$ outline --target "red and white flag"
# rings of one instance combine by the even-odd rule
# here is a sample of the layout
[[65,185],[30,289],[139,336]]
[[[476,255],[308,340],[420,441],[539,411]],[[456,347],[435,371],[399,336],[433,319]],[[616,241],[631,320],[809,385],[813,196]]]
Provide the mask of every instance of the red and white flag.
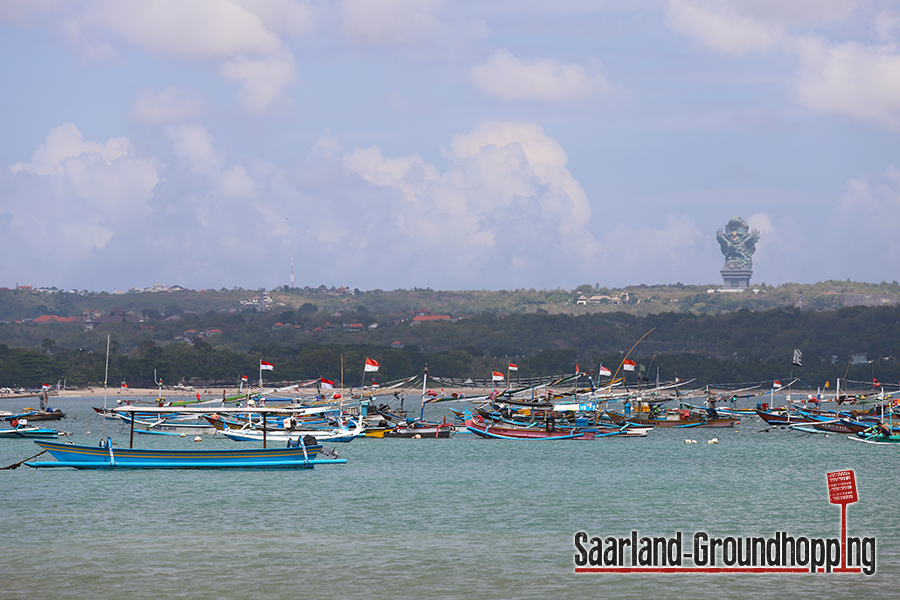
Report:
[[773,382],[773,388],[776,387],[781,387],[782,385],[782,383],[780,381],[776,380],[774,381]]
[[241,376],[241,380],[242,382],[246,382],[248,381],[248,377],[244,375]]
[[604,376],[608,377],[612,375],[612,372],[607,368],[601,365],[598,372],[600,376]]
[[[125,381],[122,381],[121,386],[121,388],[126,389],[129,387]],[[50,387],[48,386],[47,386],[48,388]]]
[[509,371],[518,371],[518,369],[517,365],[510,363],[509,363],[508,367]]
[[879,381],[873,377],[873,386],[876,387],[880,387],[881,385]]
[[333,389],[334,387],[334,382],[330,380],[324,378],[319,379],[321,383],[321,387],[325,389]]
[[42,390],[47,390],[51,389],[51,386],[48,384],[42,384]]
[[263,370],[274,370],[274,368],[273,364],[260,360],[260,369]]
[[578,363],[576,363],[575,366],[575,374],[578,375],[581,373],[580,370]]
[[636,367],[636,363],[633,361],[629,359],[625,359],[623,363],[623,369],[626,371],[635,371]]
[[365,362],[364,372],[371,372],[378,371],[380,366],[378,362],[373,359],[367,358],[366,357]]
[[497,371],[493,371],[492,376],[492,381],[501,381],[505,379],[505,378],[503,374]]

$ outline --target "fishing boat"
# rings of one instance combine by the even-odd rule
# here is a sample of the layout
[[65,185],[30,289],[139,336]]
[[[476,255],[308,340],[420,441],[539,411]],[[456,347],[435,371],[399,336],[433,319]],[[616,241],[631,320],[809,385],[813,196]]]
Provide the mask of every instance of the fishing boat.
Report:
[[58,409],[39,410],[30,407],[22,408],[22,412],[1,417],[4,420],[11,421],[14,419],[21,419],[23,418],[34,421],[41,420],[61,420],[66,416],[62,410]]
[[67,467],[79,469],[177,469],[242,468],[247,469],[270,468],[312,468],[317,465],[346,463],[346,459],[321,459],[315,458],[323,448],[317,443],[308,444],[301,438],[299,442],[276,448],[189,450],[116,448],[108,438],[99,446],[78,445],[38,440],[34,442],[54,457],[57,461],[27,462],[27,466],[34,468],[52,468]]
[[587,440],[594,439],[596,432],[591,430],[582,430],[575,428],[557,428],[551,425],[542,428],[536,427],[513,426],[507,423],[497,424],[486,420],[480,415],[476,415],[465,421],[466,429],[471,432],[481,437],[497,439],[555,440],[570,439]]
[[29,426],[25,419],[11,421],[12,429],[0,429],[0,439],[27,438],[57,438],[64,435],[55,429]]
[[739,425],[739,419],[732,417],[722,417],[716,413],[710,414],[695,412],[685,409],[669,409],[657,416],[650,414],[643,416],[638,416],[623,414],[608,409],[604,411],[614,423],[621,425],[628,423],[643,426],[650,426],[663,428],[708,427],[733,427]]
[[[360,436],[364,435],[365,427],[363,423],[359,421],[352,430],[343,426],[329,429],[290,429],[264,432],[267,439],[274,441],[284,441],[309,436],[313,438],[318,442],[332,442],[347,443]],[[264,434],[260,428],[252,427],[238,429],[225,428],[221,431],[224,436],[235,441],[262,441]]]
[[455,426],[451,423],[446,422],[440,423],[433,423],[421,421],[416,421],[408,420],[412,422],[401,423],[390,429],[384,431],[382,435],[374,437],[391,438],[449,438],[455,431]]

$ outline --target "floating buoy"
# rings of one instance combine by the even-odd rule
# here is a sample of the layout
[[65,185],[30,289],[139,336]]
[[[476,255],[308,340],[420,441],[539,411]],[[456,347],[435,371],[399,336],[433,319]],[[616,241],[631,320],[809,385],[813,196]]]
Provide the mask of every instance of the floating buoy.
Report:
[[690,444],[691,442],[691,440],[689,439],[685,439],[684,442],[686,444]]
[[[197,435],[193,440],[195,442],[201,442],[202,440],[201,436]],[[184,434],[181,435],[184,436]]]
[[697,444],[698,442],[695,440],[691,440],[692,445],[693,444]]
[[415,434],[417,435],[413,436],[413,439],[421,439],[421,435],[420,434]]
[[[186,434],[185,433],[181,433],[180,436],[181,437],[186,437]],[[149,431],[149,428],[148,429]]]
[[713,439],[708,440],[708,444],[718,444],[718,440],[717,438],[713,438]]

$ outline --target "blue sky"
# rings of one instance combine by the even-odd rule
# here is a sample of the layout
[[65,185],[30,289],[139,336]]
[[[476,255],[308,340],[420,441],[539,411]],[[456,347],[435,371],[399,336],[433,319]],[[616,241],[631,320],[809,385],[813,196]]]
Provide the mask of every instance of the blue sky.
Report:
[[893,281],[900,269],[900,7],[885,0],[683,0],[490,2],[423,0],[300,2],[288,0],[143,0],[8,0],[0,5],[0,128],[0,234],[0,283],[113,291],[164,282],[193,288],[272,287],[288,283],[293,254],[296,284],[388,289],[422,287],[440,289],[573,288],[585,282],[614,287],[640,283],[718,283],[723,260],[714,235],[733,216],[741,216],[762,234],[754,259],[754,283],[814,282],[829,279]]

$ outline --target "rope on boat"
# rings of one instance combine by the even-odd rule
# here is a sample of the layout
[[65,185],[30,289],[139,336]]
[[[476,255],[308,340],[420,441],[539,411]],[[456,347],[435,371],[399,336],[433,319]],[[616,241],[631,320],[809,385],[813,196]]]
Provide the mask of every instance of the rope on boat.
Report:
[[0,468],[0,470],[12,470],[16,469],[23,464],[28,461],[38,457],[47,452],[46,450],[45,450],[35,455],[18,462],[5,467]]

